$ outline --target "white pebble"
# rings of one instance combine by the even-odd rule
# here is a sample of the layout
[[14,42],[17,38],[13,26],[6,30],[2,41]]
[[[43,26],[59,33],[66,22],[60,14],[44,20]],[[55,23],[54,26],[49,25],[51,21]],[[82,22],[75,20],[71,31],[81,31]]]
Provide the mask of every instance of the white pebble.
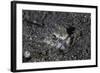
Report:
[[29,51],[25,51],[24,56],[25,58],[29,58],[31,54],[30,53]]
[[32,37],[28,38],[31,40],[32,40]]

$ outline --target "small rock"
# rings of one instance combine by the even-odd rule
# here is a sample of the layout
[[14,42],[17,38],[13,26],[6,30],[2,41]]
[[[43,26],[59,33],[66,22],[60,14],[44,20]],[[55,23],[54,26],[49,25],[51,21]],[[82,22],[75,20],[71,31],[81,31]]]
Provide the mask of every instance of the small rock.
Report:
[[31,55],[29,51],[25,51],[24,56],[25,58],[29,58]]
[[34,19],[33,23],[37,23],[36,19],[35,21]]
[[32,37],[28,38],[31,40],[32,40]]

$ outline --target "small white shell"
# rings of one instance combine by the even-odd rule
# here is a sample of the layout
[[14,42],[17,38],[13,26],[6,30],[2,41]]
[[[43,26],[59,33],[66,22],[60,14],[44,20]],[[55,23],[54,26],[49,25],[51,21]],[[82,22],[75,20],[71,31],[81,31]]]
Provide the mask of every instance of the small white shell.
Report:
[[25,58],[29,58],[31,54],[30,53],[29,51],[25,51],[24,56]]

